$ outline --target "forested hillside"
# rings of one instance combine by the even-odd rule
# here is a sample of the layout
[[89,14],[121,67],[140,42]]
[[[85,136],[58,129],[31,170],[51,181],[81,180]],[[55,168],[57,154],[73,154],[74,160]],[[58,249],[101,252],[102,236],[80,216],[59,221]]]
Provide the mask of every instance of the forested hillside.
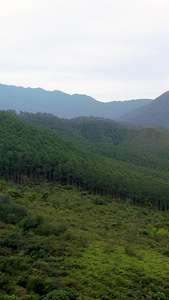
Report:
[[109,119],[92,117],[81,117],[70,119],[62,119],[55,116],[51,114],[42,113],[32,114],[25,112],[21,112],[17,115],[15,111],[10,111],[10,113],[16,115],[22,119],[50,130],[60,135],[63,135],[80,142],[104,143],[106,148],[110,144],[111,146],[115,145],[119,145],[130,148],[130,150],[136,150],[136,153],[140,152],[147,153],[151,155],[157,155],[162,158],[168,158],[169,152],[168,150],[169,146],[169,130],[162,127],[148,128],[120,123]]
[[[91,117],[82,117],[74,118],[69,120],[65,119],[61,119],[51,114],[41,114],[43,113],[32,114],[25,112],[20,112],[17,116],[22,119],[47,129],[57,134],[70,138],[84,146],[84,145],[93,150],[100,153],[102,147],[103,155],[114,155],[115,157],[119,154],[120,158],[126,156],[128,161],[134,156],[139,157],[135,159],[141,165],[143,160],[147,157],[151,162],[152,156],[154,160],[159,159],[168,159],[169,155],[169,130],[161,127],[151,128],[143,128],[139,126],[128,125],[108,119]],[[16,115],[16,111],[12,111],[9,113]],[[139,159],[141,154],[142,159]]]
[[[91,192],[102,195],[108,195],[124,199],[128,199],[132,202],[154,206],[162,210],[167,210],[169,205],[168,201],[169,185],[168,181],[169,169],[167,154],[168,141],[163,140],[164,144],[162,151],[158,142],[162,139],[156,139],[156,148],[151,155],[151,148],[154,147],[151,140],[149,144],[145,144],[145,149],[138,151],[138,142],[134,148],[134,141],[143,135],[144,130],[131,129],[108,120],[102,120],[90,118],[71,120],[65,124],[65,136],[66,134],[66,128],[75,137],[72,139],[63,136],[59,133],[59,129],[53,131],[42,128],[42,126],[36,126],[6,112],[1,112],[0,116],[1,126],[0,144],[1,146],[1,157],[0,172],[1,176],[9,181],[13,180],[21,184],[27,180],[58,182],[62,184],[70,184]],[[149,130],[150,138],[152,136],[153,131]],[[169,131],[165,131],[165,138]],[[59,122],[58,117],[55,121]]]
[[0,300],[57,300],[61,299],[66,300],[88,300],[101,299],[105,300],[118,299],[126,300],[131,299],[162,299],[167,300],[169,296],[169,232],[168,227],[169,221],[168,212],[162,212],[156,211],[151,208],[143,208],[131,205],[119,199],[114,200],[110,197],[100,196],[86,193],[81,190],[77,190],[66,185],[36,183],[30,182],[26,184],[16,185],[0,180]]
[[70,120],[60,119],[51,115],[39,113],[39,114],[20,113],[0,111],[0,262],[0,300],[96,300],[161,299],[165,300],[169,299],[169,214],[169,182],[169,131],[163,128],[147,129],[127,127],[111,120],[96,118],[78,118]]

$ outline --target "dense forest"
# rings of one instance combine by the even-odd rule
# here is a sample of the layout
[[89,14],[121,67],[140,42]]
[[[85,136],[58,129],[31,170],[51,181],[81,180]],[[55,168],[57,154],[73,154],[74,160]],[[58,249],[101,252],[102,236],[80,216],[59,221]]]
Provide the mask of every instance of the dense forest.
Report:
[[7,300],[74,300],[88,300],[101,299],[105,300],[116,299],[169,299],[169,219],[168,212],[162,212],[149,208],[145,208],[130,204],[119,199],[113,199],[109,197],[96,195],[76,189],[68,185],[30,182],[26,184],[15,185],[1,180],[0,185],[1,189],[0,196],[0,300]]
[[121,198],[139,204],[152,206],[162,210],[168,210],[169,205],[168,201],[169,187],[168,179],[169,173],[168,154],[169,156],[169,130],[160,128],[152,129],[129,128],[123,125],[110,120],[95,118],[78,118],[70,120],[65,120],[49,115],[39,114],[35,115],[24,113],[17,116],[12,113],[2,111],[0,114],[1,129],[0,140],[1,155],[0,166],[0,174],[5,180],[19,183],[23,183],[27,180],[34,180],[46,182],[57,182],[63,185],[68,184],[93,193]]
[[169,299],[169,228],[169,201],[168,197],[169,193],[169,130],[162,128],[144,128],[127,126],[104,118],[80,117],[69,120],[57,118],[50,114],[31,114],[26,112],[0,111],[0,268],[0,300],[89,300],[100,299],[104,300],[117,299]]

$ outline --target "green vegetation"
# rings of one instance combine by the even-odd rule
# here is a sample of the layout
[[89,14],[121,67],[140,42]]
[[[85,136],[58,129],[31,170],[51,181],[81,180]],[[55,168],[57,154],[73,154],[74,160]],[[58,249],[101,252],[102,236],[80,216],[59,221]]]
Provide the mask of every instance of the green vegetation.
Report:
[[34,114],[9,112],[1,111],[0,116],[0,271],[0,300],[106,300],[115,299],[119,300],[136,299],[169,299],[169,181],[169,131],[161,128],[151,129],[130,128],[107,119],[91,118],[79,118],[71,120],[64,120],[45,114]]
[[119,199],[115,200],[107,197],[85,193],[79,190],[71,189],[54,184],[34,184],[30,182],[25,185],[8,185],[2,180],[1,185],[0,205],[0,299],[27,300],[37,300],[42,299],[46,300],[91,299],[169,299],[169,217],[168,212],[161,212],[148,208],[134,206]]
[[[25,119],[34,123],[36,119],[36,115],[24,113],[20,115],[24,120],[19,119],[17,116],[1,111],[0,116],[1,125],[0,132],[0,176],[9,181],[14,181],[19,183],[23,183],[29,180],[56,182],[66,185],[71,185],[98,194],[111,196],[123,199],[129,200],[133,203],[152,206],[162,210],[168,210],[169,205],[168,201],[169,187],[168,177],[169,175],[169,166],[168,162],[169,148],[168,144],[169,134],[168,130],[156,129],[146,129],[146,135],[144,130],[128,128],[123,125],[107,120],[96,118],[78,118],[74,120],[61,120],[49,115],[38,114],[37,122],[39,126],[25,122]],[[148,144],[148,136],[149,131],[150,141]],[[70,132],[74,137],[70,138]],[[140,151],[136,150],[140,147]],[[59,128],[62,128],[61,133]]]

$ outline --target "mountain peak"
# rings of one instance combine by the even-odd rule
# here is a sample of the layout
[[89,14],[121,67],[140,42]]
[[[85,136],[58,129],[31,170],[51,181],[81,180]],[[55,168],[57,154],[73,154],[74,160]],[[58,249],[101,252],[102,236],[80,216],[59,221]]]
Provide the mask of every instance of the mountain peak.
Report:
[[124,115],[124,116],[120,118],[121,121],[133,124],[139,124],[145,126],[145,127],[162,126],[166,128],[169,128],[169,91],[167,91],[161,95],[154,100],[149,104],[143,107],[136,110],[131,111],[128,115]]
[[169,101],[169,91],[167,91],[155,99],[155,101]]

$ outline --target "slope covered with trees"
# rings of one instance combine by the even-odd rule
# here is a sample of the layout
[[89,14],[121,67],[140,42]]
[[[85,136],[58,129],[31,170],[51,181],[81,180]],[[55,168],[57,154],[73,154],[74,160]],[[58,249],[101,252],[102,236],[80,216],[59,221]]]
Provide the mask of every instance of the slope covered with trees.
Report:
[[102,300],[121,299],[125,300],[132,299],[160,299],[167,300],[169,296],[169,232],[168,227],[169,221],[168,212],[161,212],[148,208],[137,207],[120,200],[114,200],[109,197],[94,195],[72,188],[55,184],[34,183],[30,182],[25,185],[16,185],[0,180],[0,296],[0,300],[82,300],[104,299]]
[[[121,160],[131,161],[143,166],[145,161],[147,161],[147,166],[151,164],[152,159],[156,161],[160,159],[159,167],[155,163],[155,168],[159,168],[161,164],[164,169],[167,165],[165,159],[168,159],[169,155],[169,131],[166,129],[161,127],[157,128],[147,128],[125,125],[123,123],[119,123],[112,120],[102,118],[86,117],[80,117],[69,120],[57,118],[51,114],[44,114],[40,113],[34,114],[30,114],[26,112],[20,112],[19,117],[23,119],[47,129],[60,135],[66,136],[83,145],[87,145],[87,148],[104,156],[111,156]],[[11,113],[16,114],[16,112],[11,111]]]
[[136,153],[140,152],[161,156],[161,158],[165,156],[168,157],[169,153],[168,149],[169,147],[169,130],[162,127],[150,128],[145,128],[140,126],[128,125],[114,121],[109,119],[90,117],[81,117],[70,119],[61,119],[51,114],[41,114],[43,113],[32,114],[25,112],[21,112],[17,115],[15,111],[8,111],[12,114],[19,116],[20,118],[45,128],[54,132],[60,135],[63,135],[76,140],[81,143],[84,142],[101,143],[113,145],[119,145],[132,150],[136,150]]
[[169,296],[169,232],[168,228],[169,224],[169,185],[168,181],[169,173],[169,131],[164,129],[146,129],[127,127],[109,120],[96,118],[78,118],[70,120],[65,120],[46,114],[31,114],[0,111],[0,262],[0,300],[73,300],[148,299],[167,300]]
[[[85,126],[81,126],[81,122],[76,122],[76,130],[84,134],[78,139],[71,140],[56,133],[35,125],[26,122],[6,112],[1,112],[0,116],[1,126],[0,144],[1,150],[0,175],[9,181],[13,180],[19,183],[29,180],[59,182],[62,184],[70,184],[101,195],[110,195],[114,197],[119,197],[123,199],[130,199],[131,202],[144,204],[145,202],[164,210],[168,210],[168,195],[169,191],[168,174],[169,171],[167,158],[156,155],[151,156],[150,152],[146,157],[142,152],[131,150],[126,141],[132,141],[136,136],[136,132],[123,126],[119,127],[115,122],[114,131],[108,130],[109,136],[113,142],[109,143],[105,143],[97,136],[92,143],[90,139],[93,135],[88,127],[89,132],[86,139],[86,131]],[[102,120],[105,125],[103,131],[107,129],[106,120]],[[100,132],[97,121],[96,121],[98,132]],[[82,142],[82,138],[85,138],[85,142]]]

